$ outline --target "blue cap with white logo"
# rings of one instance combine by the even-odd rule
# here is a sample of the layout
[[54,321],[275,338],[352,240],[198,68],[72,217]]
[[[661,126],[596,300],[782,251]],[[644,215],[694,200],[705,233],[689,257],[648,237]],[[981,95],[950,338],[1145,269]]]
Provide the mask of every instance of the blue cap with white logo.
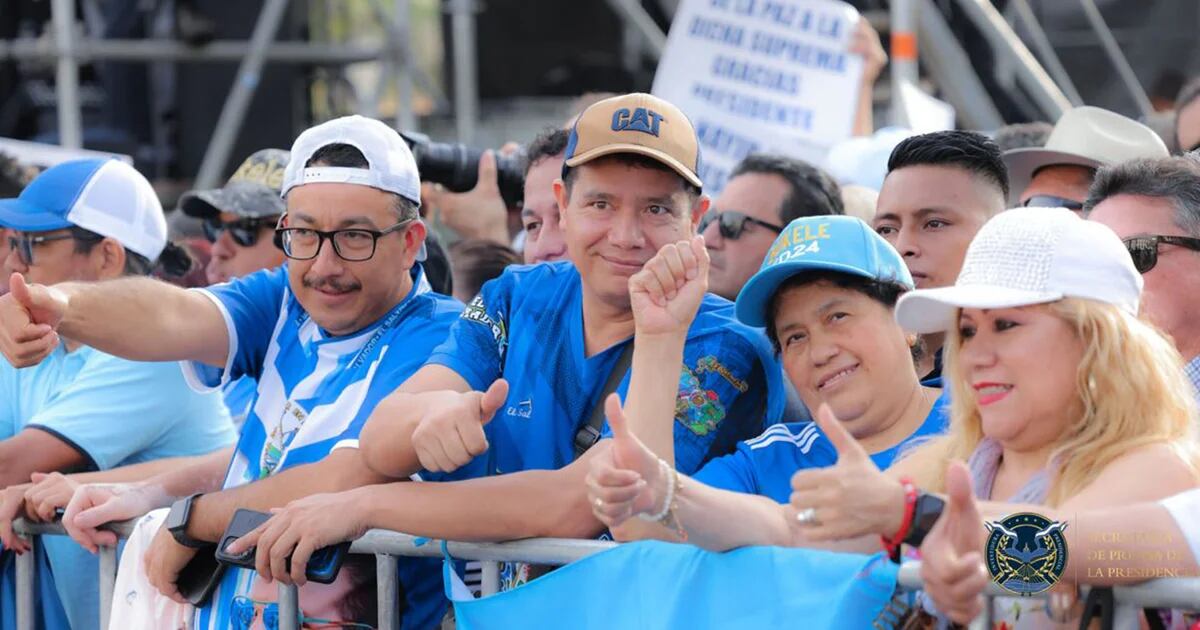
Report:
[[898,252],[861,219],[849,216],[812,216],[793,220],[778,236],[769,250],[759,271],[746,283],[736,299],[736,314],[738,319],[749,326],[762,327],[766,325],[766,307],[779,286],[794,275],[810,271],[833,271],[901,285],[907,289],[915,288],[912,277]]

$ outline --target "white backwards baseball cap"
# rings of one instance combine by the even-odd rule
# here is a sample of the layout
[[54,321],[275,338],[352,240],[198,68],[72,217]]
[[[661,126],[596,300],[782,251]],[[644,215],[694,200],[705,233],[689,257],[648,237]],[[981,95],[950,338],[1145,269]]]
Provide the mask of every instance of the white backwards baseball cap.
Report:
[[960,274],[954,286],[911,291],[900,297],[895,311],[897,320],[904,329],[923,334],[947,331],[957,324],[957,311],[963,308],[994,309],[1049,303],[1068,297],[1093,300],[1114,305],[1131,315],[1137,315],[1143,282],[1121,240],[1108,227],[1096,222],[1084,220],[1065,208],[1031,208],[1010,209],[999,214],[984,225],[969,246]]
[[[357,115],[351,115],[334,119],[307,129],[298,136],[291,149],[291,158],[285,171],[280,196],[285,197],[291,188],[311,183],[344,183],[368,186],[396,194],[420,206],[420,179],[415,159],[409,147],[397,131],[377,120]],[[354,168],[305,165],[319,149],[332,144],[345,144],[357,148],[367,160],[369,168]]]
[[[292,188],[310,183],[343,183],[367,186],[399,195],[420,207],[420,178],[415,159],[408,145],[396,130],[377,120],[357,115],[352,115],[334,119],[307,129],[298,136],[290,150],[290,159],[284,173],[280,196],[285,197]],[[357,148],[367,160],[369,168],[356,168],[321,166],[304,166],[318,150],[332,144],[345,144]],[[423,242],[415,259],[422,262],[427,259],[427,246]]]

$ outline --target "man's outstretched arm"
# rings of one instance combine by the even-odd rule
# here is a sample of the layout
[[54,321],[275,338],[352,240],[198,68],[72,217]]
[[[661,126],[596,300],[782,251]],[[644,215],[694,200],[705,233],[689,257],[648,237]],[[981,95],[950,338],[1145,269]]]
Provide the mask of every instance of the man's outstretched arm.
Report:
[[223,368],[229,355],[229,334],[224,317],[214,302],[200,292],[190,291],[150,278],[130,277],[96,283],[64,283],[51,286],[27,285],[18,274],[12,274],[11,293],[0,298],[0,349],[13,366],[22,367],[38,363],[53,350],[60,335],[110,354],[134,360],[149,361],[192,360]]

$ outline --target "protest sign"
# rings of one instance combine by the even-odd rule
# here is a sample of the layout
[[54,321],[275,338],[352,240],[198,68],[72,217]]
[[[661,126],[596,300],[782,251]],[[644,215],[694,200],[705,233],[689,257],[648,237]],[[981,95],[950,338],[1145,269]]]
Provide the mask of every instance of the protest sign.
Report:
[[720,191],[732,167],[750,152],[773,151],[820,164],[829,146],[851,136],[864,60],[860,56],[846,52],[859,16],[852,6],[836,0],[683,0],[678,7],[655,77],[652,93],[679,106],[691,119],[701,140],[701,177],[709,193]]

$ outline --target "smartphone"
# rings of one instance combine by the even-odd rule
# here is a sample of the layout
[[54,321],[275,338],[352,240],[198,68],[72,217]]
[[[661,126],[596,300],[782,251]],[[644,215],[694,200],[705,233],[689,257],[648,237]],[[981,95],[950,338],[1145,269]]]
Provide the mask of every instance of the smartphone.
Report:
[[[269,514],[246,509],[237,509],[220,540],[215,555],[216,559],[225,564],[255,569],[256,548],[249,549],[240,554],[234,555],[225,551],[229,544],[253,530],[270,518]],[[318,550],[313,553],[306,567],[306,578],[310,581],[323,584],[330,584],[336,579],[350,546],[348,541]],[[290,571],[290,557],[286,568]]]
[[215,546],[207,546],[197,550],[196,556],[180,571],[176,584],[178,589],[182,596],[195,606],[203,606],[211,596],[223,575],[225,566],[218,562],[215,556]]
[[251,548],[238,555],[229,554],[226,549],[231,543],[255,529],[270,518],[270,514],[247,509],[237,509],[225,531],[219,540],[215,555],[216,559],[222,563],[254,569],[256,548]]

